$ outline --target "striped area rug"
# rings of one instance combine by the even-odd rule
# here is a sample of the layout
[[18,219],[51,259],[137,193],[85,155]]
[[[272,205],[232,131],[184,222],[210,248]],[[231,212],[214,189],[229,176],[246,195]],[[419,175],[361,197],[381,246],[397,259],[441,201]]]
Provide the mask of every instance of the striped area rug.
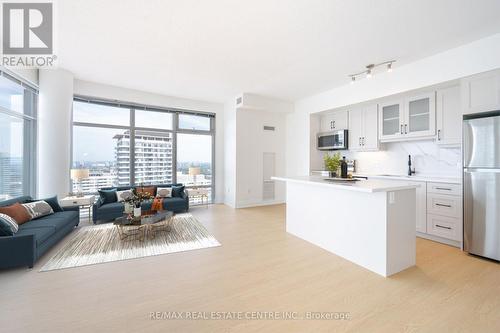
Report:
[[138,239],[121,240],[115,226],[111,223],[94,226],[82,227],[76,233],[40,270],[41,272],[96,264],[165,254],[214,247],[221,245],[205,228],[199,221],[190,214],[179,214],[174,216],[170,231],[158,231],[154,239],[146,238],[142,241]]

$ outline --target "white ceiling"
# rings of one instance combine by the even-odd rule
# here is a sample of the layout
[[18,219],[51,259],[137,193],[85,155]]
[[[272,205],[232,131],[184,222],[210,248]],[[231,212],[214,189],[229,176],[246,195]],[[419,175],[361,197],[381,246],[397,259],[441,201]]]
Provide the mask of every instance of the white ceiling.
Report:
[[254,93],[292,101],[348,83],[347,75],[362,70],[366,64],[393,59],[399,60],[394,67],[500,32],[500,1],[496,0],[285,0],[214,0],[150,1],[128,0],[65,0],[57,2],[57,52],[60,66],[73,72],[79,79],[174,96],[222,102],[241,92]]

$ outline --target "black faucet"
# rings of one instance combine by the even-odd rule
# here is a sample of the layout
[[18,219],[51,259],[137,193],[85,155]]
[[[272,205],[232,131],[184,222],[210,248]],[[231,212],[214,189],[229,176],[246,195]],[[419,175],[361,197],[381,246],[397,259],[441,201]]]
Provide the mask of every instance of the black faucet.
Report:
[[411,164],[412,164],[411,161],[411,155],[408,155],[408,176],[412,176],[412,174],[415,174],[415,169],[414,167],[412,171]]

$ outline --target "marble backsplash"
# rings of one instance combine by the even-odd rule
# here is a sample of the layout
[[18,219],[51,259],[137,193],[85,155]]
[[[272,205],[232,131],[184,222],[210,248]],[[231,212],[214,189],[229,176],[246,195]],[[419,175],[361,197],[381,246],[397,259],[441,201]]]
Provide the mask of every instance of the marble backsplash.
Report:
[[462,173],[462,157],[461,148],[457,147],[449,148],[444,148],[439,146],[433,141],[409,141],[405,142],[400,142],[381,144],[381,151],[373,152],[345,152],[346,158],[356,160],[356,172],[360,173],[379,174],[406,174],[408,169],[408,155],[412,155],[412,168],[414,167],[416,171],[416,175],[429,176],[456,177],[461,177]]

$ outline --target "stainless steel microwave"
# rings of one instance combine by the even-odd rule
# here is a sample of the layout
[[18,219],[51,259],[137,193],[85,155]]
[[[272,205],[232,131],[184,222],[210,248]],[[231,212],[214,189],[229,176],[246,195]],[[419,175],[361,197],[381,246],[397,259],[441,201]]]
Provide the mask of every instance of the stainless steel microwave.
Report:
[[317,150],[348,150],[348,129],[343,130],[336,130],[327,132],[317,133]]

